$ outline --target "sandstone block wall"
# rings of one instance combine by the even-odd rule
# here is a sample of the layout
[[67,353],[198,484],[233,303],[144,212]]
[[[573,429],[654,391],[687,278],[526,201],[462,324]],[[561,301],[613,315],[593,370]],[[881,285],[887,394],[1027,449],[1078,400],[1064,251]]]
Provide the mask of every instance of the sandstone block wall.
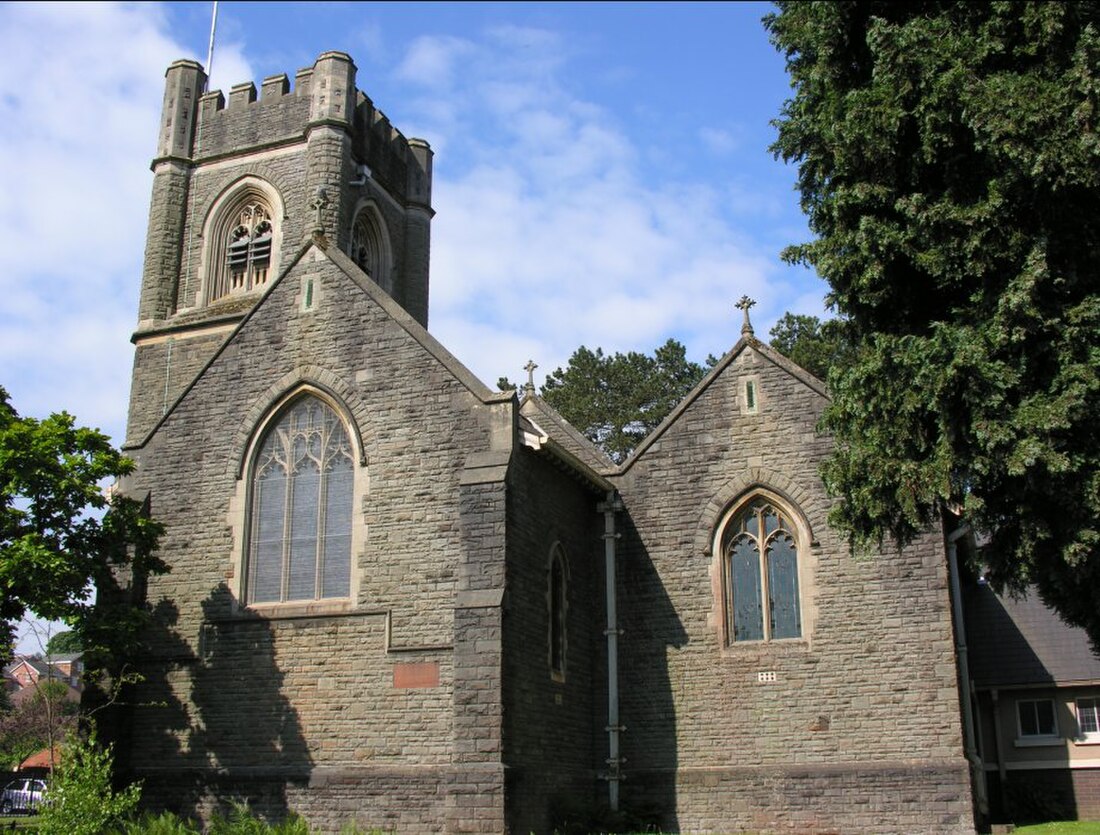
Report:
[[[902,551],[856,558],[825,522],[829,504],[817,471],[830,446],[814,429],[825,398],[749,346],[616,481],[627,508],[620,570],[623,717],[629,793],[665,826],[700,831],[750,827],[766,831],[880,831],[873,812],[862,817],[848,807],[859,796],[864,809],[899,809],[891,796],[911,771],[912,815],[899,816],[912,831],[969,831],[970,793],[962,752],[953,643],[942,542],[933,532]],[[727,644],[723,637],[721,561],[712,544],[722,514],[757,486],[767,487],[803,515],[810,533],[800,543],[803,638]],[[744,382],[753,379],[757,411],[743,409]],[[778,778],[785,790],[760,792]]]
[[[148,599],[158,621],[139,666],[147,680],[134,695],[128,760],[132,775],[149,779],[165,797],[183,797],[200,812],[215,794],[210,779],[243,786],[273,813],[294,806],[326,827],[339,823],[324,798],[337,798],[360,824],[437,831],[468,816],[455,810],[458,801],[441,795],[444,785],[473,786],[466,794],[483,802],[492,783],[502,799],[498,718],[478,714],[477,733],[495,735],[496,747],[476,747],[476,779],[451,767],[462,760],[455,738],[456,703],[469,697],[474,683],[499,712],[500,696],[489,673],[499,668],[499,607],[471,610],[481,622],[472,626],[456,611],[461,559],[477,535],[462,519],[460,475],[471,450],[490,449],[492,434],[484,401],[359,287],[316,251],[300,268],[314,280],[313,309],[304,312],[297,271],[280,283],[165,420],[146,447],[133,450],[139,465],[130,489],[136,494],[149,493],[152,513],[168,525],[160,553],[173,570],[148,582]],[[362,461],[355,473],[364,497],[354,516],[361,543],[353,555],[358,597],[345,606],[291,606],[258,618],[239,603],[247,452],[258,423],[282,396],[303,382],[330,393],[362,442]],[[437,681],[400,687],[396,667],[411,662],[434,668]],[[503,500],[481,550],[503,563]],[[398,810],[386,794],[411,768],[421,775],[402,791],[418,793]],[[486,650],[485,641],[494,641],[482,668],[455,668],[461,650]],[[493,825],[499,832],[502,802],[496,802]],[[466,627],[490,632],[467,641]]]
[[[507,767],[507,796],[510,832],[546,832],[579,814],[590,814],[606,796],[606,787],[598,779],[597,759],[606,755],[607,736],[592,730],[605,726],[606,710],[599,698],[598,660],[603,654],[603,602],[599,577],[603,570],[602,517],[595,509],[603,495],[585,487],[542,455],[523,448],[514,456],[509,483],[508,571],[504,642],[504,761]],[[565,677],[552,677],[550,661],[549,573],[551,550],[558,543],[567,558]]]

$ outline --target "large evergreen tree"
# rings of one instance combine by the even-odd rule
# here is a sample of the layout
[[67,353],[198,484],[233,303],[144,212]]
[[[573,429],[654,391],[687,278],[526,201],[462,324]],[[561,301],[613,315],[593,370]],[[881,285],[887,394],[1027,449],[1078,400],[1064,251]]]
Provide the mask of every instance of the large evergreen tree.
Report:
[[783,3],[765,20],[774,43],[785,55],[794,92],[777,123],[776,155],[798,164],[801,197],[815,240],[788,249],[787,258],[813,266],[831,287],[830,300],[858,345],[854,361],[829,376],[833,400],[824,421],[836,437],[836,451],[824,474],[828,485],[841,499],[832,518],[860,544],[891,536],[904,541],[946,512],[958,511],[992,536],[984,554],[996,585],[1037,585],[1044,599],[1100,643],[1100,140],[1100,6],[1094,2],[1041,3],[885,2]]
[[575,351],[564,369],[559,368],[549,375],[540,390],[542,397],[616,462],[623,461],[644,437],[657,426],[702,378],[706,369],[698,363],[687,360],[684,345],[670,338],[650,355],[634,351],[605,355],[599,347],[594,351],[582,346]]

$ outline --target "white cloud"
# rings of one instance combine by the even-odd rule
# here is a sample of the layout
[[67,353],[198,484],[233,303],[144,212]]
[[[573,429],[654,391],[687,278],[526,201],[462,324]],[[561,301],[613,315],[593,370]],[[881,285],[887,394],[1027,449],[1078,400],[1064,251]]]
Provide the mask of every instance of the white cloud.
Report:
[[[733,213],[724,183],[647,181],[640,173],[641,146],[608,113],[565,87],[557,76],[561,61],[543,54],[561,46],[553,34],[527,30],[511,39],[494,34],[486,43],[464,42],[463,84],[445,93],[447,119],[432,128],[449,134],[448,153],[479,161],[464,171],[447,163],[442,153],[437,156],[432,264],[432,331],[488,383],[505,373],[515,379],[529,352],[540,366],[540,377],[565,362],[579,344],[608,350],[651,350],[671,336],[685,342],[693,359],[724,352],[739,337],[740,319],[732,304],[743,292],[760,299],[764,317],[792,295],[771,253],[743,241],[732,224]],[[426,120],[442,110],[429,98],[420,112]],[[540,56],[532,64],[520,59],[532,51]]]
[[739,143],[734,134],[726,130],[710,127],[700,128],[699,136],[705,148],[711,153],[718,156],[724,156],[730,154],[738,148]]
[[474,46],[469,42],[458,37],[424,36],[415,40],[397,69],[397,76],[405,81],[437,89],[446,89],[452,86],[456,78],[456,65],[473,52]]
[[[149,168],[137,161],[153,158],[166,68],[171,61],[191,55],[168,35],[161,8],[153,4],[48,3],[0,5],[0,203],[0,291],[6,301],[0,319],[0,383],[11,391],[13,404],[24,414],[41,415],[65,408],[82,423],[98,426],[122,442],[132,350],[128,340],[136,318],[151,180]],[[239,45],[219,45],[218,65],[235,83],[252,77]]]

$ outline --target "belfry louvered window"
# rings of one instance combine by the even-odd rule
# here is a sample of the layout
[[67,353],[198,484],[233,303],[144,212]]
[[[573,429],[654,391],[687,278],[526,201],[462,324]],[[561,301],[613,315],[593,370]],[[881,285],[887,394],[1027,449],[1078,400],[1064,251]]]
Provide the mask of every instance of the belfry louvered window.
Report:
[[260,291],[269,285],[277,273],[281,237],[280,222],[283,212],[278,193],[268,182],[248,176],[219,199],[209,213],[204,229],[204,280],[203,301],[207,303]]
[[305,395],[293,403],[268,430],[256,453],[251,474],[251,518],[248,558],[247,602],[262,603],[347,597],[350,592],[350,561],[353,477],[353,456],[348,433],[335,411],[317,397]]
[[387,291],[391,292],[390,257],[384,223],[374,205],[366,205],[359,210],[352,225],[348,243],[348,253],[351,259],[377,284]]
[[750,502],[730,520],[723,533],[722,541],[727,639],[731,642],[754,641],[801,637],[802,631],[799,591],[798,549],[794,526],[786,514],[767,501],[758,500]]
[[237,224],[232,228],[226,251],[226,259],[229,284],[228,293],[245,292],[266,282],[271,262],[273,229],[268,210],[260,203],[249,203],[241,209],[237,218]]

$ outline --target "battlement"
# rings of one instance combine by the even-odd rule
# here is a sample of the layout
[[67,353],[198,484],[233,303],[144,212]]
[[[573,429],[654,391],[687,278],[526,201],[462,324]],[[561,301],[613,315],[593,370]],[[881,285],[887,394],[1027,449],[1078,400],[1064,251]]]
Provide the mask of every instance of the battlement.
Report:
[[285,73],[264,77],[258,89],[252,80],[231,86],[227,97],[222,90],[202,92],[207,80],[203,66],[195,61],[180,60],[168,67],[160,140],[153,166],[170,159],[197,165],[277,147],[305,142],[311,130],[322,125],[334,126],[350,135],[352,156],[396,197],[425,205],[430,204],[430,147],[422,140],[406,138],[373,103],[369,97],[355,87],[356,66],[347,53],[329,51],[321,54],[313,65],[295,72],[293,86]]

